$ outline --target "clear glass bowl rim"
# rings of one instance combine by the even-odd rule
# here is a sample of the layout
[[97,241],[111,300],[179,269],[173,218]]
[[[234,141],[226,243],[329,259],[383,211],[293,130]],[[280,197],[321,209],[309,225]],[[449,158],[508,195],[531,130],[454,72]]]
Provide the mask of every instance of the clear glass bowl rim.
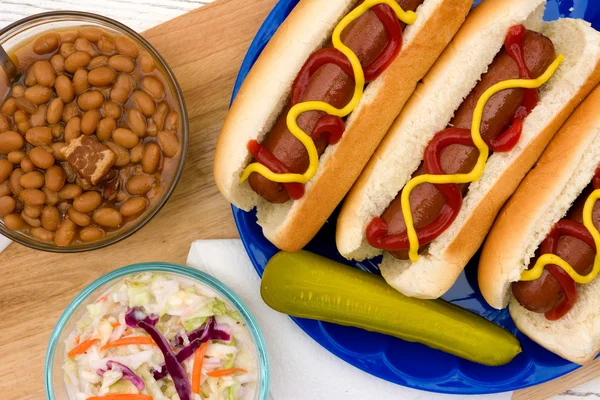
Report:
[[266,343],[261,330],[256,320],[248,308],[236,294],[225,284],[208,274],[196,269],[175,264],[160,262],[149,262],[130,265],[118,269],[100,277],[85,288],[72,300],[59,319],[51,335],[46,354],[44,369],[44,381],[46,398],[50,400],[56,400],[53,393],[53,363],[58,342],[64,327],[74,312],[97,290],[107,284],[118,280],[128,275],[145,272],[154,272],[178,274],[206,285],[228,300],[240,313],[245,321],[255,343],[257,350],[260,386],[257,400],[268,400],[270,381],[270,367]]
[[165,191],[162,198],[158,201],[155,207],[142,219],[129,229],[119,234],[112,235],[105,239],[87,244],[79,244],[75,246],[60,247],[49,243],[45,243],[21,234],[16,234],[11,230],[0,225],[0,234],[16,242],[32,249],[57,253],[76,253],[97,250],[117,243],[131,236],[152,220],[169,200],[183,173],[189,145],[189,126],[187,110],[181,88],[174,74],[165,60],[151,44],[139,34],[127,26],[113,19],[92,13],[76,11],[54,11],[35,14],[17,21],[0,30],[0,39],[14,32],[21,34],[19,30],[23,28],[27,29],[28,25],[33,25],[37,22],[44,22],[47,18],[51,23],[53,18],[72,18],[73,22],[93,21],[101,25],[106,25],[118,31],[122,31],[142,44],[145,48],[160,64],[161,69],[165,72],[165,79],[175,90],[175,98],[180,107],[182,127],[181,142],[181,158],[171,184]]

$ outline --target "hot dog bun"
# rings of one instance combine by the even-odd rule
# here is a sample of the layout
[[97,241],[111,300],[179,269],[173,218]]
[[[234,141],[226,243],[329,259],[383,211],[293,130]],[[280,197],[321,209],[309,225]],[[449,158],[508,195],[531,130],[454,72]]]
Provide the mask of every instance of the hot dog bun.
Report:
[[255,139],[261,142],[286,104],[296,75],[310,55],[329,40],[336,25],[358,2],[348,0],[301,0],[267,45],[246,79],[232,106],[220,135],[215,155],[214,176],[219,190],[231,203],[244,210],[258,209],[258,220],[266,237],[283,251],[298,251],[312,239],[347,193],[416,86],[449,42],[464,20],[473,0],[426,0],[417,10],[417,22],[405,29],[402,51],[389,68],[376,80],[367,86],[364,97],[356,110],[347,119],[344,135],[338,144],[329,147],[320,159],[317,175],[307,184],[305,194],[300,200],[278,205],[269,203],[256,194],[247,183],[239,184],[241,173],[251,159],[246,146],[249,140]]
[[485,243],[479,264],[479,283],[482,294],[490,305],[499,309],[506,307],[510,302],[510,313],[519,329],[539,344],[573,362],[583,363],[592,359],[600,349],[600,280],[596,279],[592,283],[578,286],[579,297],[573,309],[559,321],[548,321],[543,314],[530,312],[521,306],[511,295],[510,284],[520,279],[520,275],[528,266],[535,252],[557,221],[564,217],[576,199],[589,184],[600,162],[600,89],[598,86],[572,115],[549,145],[533,170],[529,173],[500,214]]
[[483,241],[499,210],[516,188],[556,132],[580,102],[600,80],[600,35],[583,20],[564,19],[548,23],[542,22],[545,0],[485,0],[482,4],[476,7],[456,36],[417,89],[392,127],[347,198],[338,221],[337,232],[338,251],[347,258],[360,260],[379,255],[382,251],[370,246],[365,237],[366,227],[373,218],[380,216],[405,185],[422,161],[425,148],[435,134],[446,127],[455,112],[486,70],[502,47],[506,34],[512,25],[521,24],[548,37],[553,41],[557,53],[565,54],[566,60],[547,84],[540,89],[540,102],[526,120],[519,144],[510,152],[493,154],[486,165],[484,174],[479,181],[471,183],[460,212],[453,225],[429,246],[416,263],[396,259],[388,253],[384,254],[381,271],[387,282],[405,295],[424,298],[438,298],[450,288]]

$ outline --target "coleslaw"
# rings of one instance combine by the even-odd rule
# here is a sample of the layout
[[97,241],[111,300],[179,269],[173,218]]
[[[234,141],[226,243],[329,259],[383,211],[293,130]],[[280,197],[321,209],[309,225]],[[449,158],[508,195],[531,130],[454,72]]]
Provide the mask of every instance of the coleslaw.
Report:
[[103,399],[119,393],[123,399],[185,400],[190,399],[222,400],[255,399],[257,385],[257,358],[255,344],[240,314],[215,291],[200,283],[174,275],[148,272],[127,277],[113,286],[89,306],[65,341],[64,377],[71,400]]

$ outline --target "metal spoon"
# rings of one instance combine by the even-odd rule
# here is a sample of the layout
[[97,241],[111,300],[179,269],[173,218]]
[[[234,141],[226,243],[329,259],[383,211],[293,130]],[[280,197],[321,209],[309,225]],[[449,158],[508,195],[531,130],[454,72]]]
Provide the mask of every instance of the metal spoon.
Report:
[[9,81],[10,85],[14,83],[21,77],[21,73],[14,63],[8,55],[2,46],[0,46],[0,66],[4,71]]

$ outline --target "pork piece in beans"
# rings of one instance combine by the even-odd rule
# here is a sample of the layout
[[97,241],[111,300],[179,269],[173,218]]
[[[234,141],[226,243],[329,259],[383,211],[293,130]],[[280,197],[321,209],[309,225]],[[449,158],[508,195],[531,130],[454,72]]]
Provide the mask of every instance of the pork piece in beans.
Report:
[[130,39],[95,27],[82,27],[75,30],[47,32],[11,54],[22,72],[22,78],[11,87],[4,87],[4,101],[0,105],[0,219],[6,228],[25,232],[37,240],[61,246],[99,241],[133,223],[160,199],[163,187],[168,187],[174,176],[181,154],[178,105],[164,77],[156,67],[154,58]]

